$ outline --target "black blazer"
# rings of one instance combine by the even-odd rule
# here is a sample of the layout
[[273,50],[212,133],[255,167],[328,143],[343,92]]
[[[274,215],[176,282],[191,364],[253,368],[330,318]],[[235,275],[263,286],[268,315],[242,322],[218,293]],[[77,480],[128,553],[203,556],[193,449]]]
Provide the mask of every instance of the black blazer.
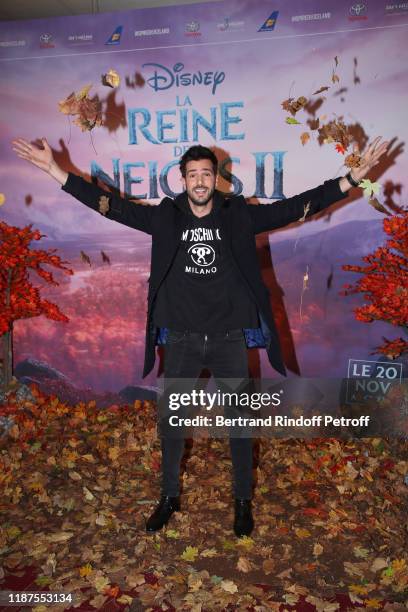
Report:
[[[269,300],[269,292],[263,282],[257,257],[255,235],[262,232],[269,231],[285,226],[303,217],[308,204],[307,217],[325,209],[333,203],[348,196],[347,192],[341,192],[338,178],[325,181],[322,185],[287,199],[264,205],[255,205],[247,204],[243,196],[224,197],[219,191],[215,191],[214,202],[220,211],[222,233],[245,283],[257,306],[262,330],[267,340],[266,348],[271,365],[281,374],[286,375],[278,336]],[[186,197],[185,192],[174,199],[166,197],[157,205],[148,205],[137,203],[110,193],[74,174],[70,173],[62,189],[89,207],[110,219],[152,235],[151,271],[149,283],[143,378],[152,370],[155,360],[155,346],[158,329],[154,326],[152,315],[157,292],[174,259],[184,227],[185,217],[180,206],[181,199]]]

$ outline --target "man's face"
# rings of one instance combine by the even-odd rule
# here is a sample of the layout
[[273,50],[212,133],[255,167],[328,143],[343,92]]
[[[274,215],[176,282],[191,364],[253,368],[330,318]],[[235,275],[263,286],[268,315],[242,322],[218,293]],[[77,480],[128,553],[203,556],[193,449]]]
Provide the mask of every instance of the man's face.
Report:
[[182,179],[184,188],[187,192],[188,197],[191,203],[197,206],[204,206],[209,203],[213,196],[215,190],[216,178],[211,161],[206,159],[195,161],[189,161],[186,165],[186,176]]

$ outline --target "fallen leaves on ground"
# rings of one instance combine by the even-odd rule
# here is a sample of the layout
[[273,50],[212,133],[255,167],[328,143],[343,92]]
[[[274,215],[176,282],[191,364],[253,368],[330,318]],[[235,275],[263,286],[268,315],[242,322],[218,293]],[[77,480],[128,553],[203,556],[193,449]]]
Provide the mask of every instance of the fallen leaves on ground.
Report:
[[[307,604],[322,612],[359,609],[403,610],[408,601],[407,524],[407,442],[368,438],[344,441],[333,439],[261,439],[256,474],[257,485],[253,503],[255,528],[251,536],[237,539],[233,532],[233,499],[231,491],[231,463],[227,439],[196,439],[183,476],[182,510],[174,514],[166,528],[152,535],[143,528],[160,495],[160,444],[156,434],[155,405],[148,401],[100,410],[94,401],[69,406],[32,388],[36,401],[17,404],[13,397],[0,410],[13,424],[0,439],[0,588],[10,574],[21,575],[28,564],[37,567],[36,587],[75,593],[78,600],[99,609],[111,601],[127,610],[134,604],[145,610],[212,610],[299,610]],[[335,596],[340,593],[347,597],[348,607],[341,607]]]

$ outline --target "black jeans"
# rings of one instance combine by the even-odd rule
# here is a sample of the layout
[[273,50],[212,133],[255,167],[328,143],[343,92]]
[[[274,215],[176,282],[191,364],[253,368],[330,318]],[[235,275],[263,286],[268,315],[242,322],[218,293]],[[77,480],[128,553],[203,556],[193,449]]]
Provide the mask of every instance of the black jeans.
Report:
[[[208,369],[215,378],[248,378],[248,358],[244,332],[240,329],[222,333],[208,334],[185,331],[169,331],[164,351],[164,378],[186,378],[197,379],[203,368]],[[229,437],[233,471],[233,491],[234,497],[244,499],[252,499],[252,438],[241,438]],[[179,483],[180,465],[184,449],[184,438],[172,438],[161,435],[162,459],[162,495],[178,496],[180,491]]]

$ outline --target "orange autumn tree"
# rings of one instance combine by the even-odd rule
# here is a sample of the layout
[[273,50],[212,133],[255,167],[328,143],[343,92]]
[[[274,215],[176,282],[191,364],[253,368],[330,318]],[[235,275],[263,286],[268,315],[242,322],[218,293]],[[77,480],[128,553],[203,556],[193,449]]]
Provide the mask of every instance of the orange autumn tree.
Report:
[[11,381],[13,370],[13,356],[12,345],[13,323],[18,320],[43,315],[54,320],[68,322],[69,320],[60,310],[57,305],[41,298],[39,289],[33,286],[29,278],[29,271],[33,270],[48,283],[58,286],[50,271],[44,270],[41,266],[45,264],[51,265],[62,270],[67,274],[73,274],[73,270],[63,265],[68,262],[62,261],[60,257],[55,254],[56,248],[48,251],[31,249],[30,244],[32,240],[40,240],[44,235],[37,230],[32,230],[32,224],[23,228],[11,226],[4,222],[0,222],[0,336],[3,341],[3,378],[4,388],[7,388]]
[[[383,229],[389,237],[384,246],[380,246],[372,253],[362,258],[367,264],[366,266],[346,265],[341,266],[345,270],[358,272],[364,275],[353,285],[345,285],[345,290],[342,294],[362,293],[366,304],[353,310],[358,321],[370,322],[377,320],[381,320],[401,328],[406,334],[408,330],[408,210],[403,210],[400,214],[390,215],[389,211],[385,211],[389,216],[383,220]],[[389,340],[383,336],[384,343],[380,346],[375,348],[375,352],[383,354],[390,359],[394,359],[408,352],[408,342],[402,337]]]

